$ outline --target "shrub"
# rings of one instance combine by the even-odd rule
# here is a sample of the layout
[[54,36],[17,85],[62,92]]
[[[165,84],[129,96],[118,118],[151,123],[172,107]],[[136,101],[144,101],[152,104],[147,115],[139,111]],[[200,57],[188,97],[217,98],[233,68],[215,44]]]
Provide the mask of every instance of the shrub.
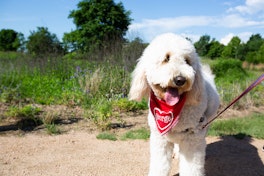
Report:
[[243,69],[242,64],[243,63],[239,60],[233,59],[218,59],[215,63],[211,65],[214,75],[215,73],[216,79],[216,80],[221,79],[222,81],[232,83],[238,81],[244,80],[247,75],[247,72]]

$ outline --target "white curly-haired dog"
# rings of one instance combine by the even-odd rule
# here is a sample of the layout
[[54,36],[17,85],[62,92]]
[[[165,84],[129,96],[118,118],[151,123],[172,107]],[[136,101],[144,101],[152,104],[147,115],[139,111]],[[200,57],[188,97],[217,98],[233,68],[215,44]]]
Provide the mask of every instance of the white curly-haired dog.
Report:
[[219,106],[219,97],[214,82],[214,77],[211,72],[209,67],[202,67],[194,47],[191,42],[180,36],[170,33],[166,33],[157,37],[150,43],[141,56],[133,73],[131,87],[129,94],[129,99],[139,101],[144,97],[149,97],[149,108],[148,122],[151,130],[150,143],[150,162],[149,175],[154,176],[165,176],[169,175],[174,146],[178,150],[179,166],[179,176],[200,176],[205,174],[204,168],[206,143],[205,139],[207,128],[202,128],[216,112]]

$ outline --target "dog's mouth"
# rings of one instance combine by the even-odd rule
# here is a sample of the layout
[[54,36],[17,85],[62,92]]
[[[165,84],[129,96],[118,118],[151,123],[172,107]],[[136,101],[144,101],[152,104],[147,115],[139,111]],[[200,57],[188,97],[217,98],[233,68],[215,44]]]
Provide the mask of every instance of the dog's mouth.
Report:
[[182,95],[186,92],[190,90],[190,81],[184,77],[182,76],[177,76],[169,81],[167,84],[153,84],[152,83],[151,88],[157,97],[165,102],[167,105],[172,106],[176,105],[181,99]]
[[178,103],[180,99],[180,95],[177,88],[169,87],[165,89],[164,97],[164,101],[167,102],[165,103],[171,106],[173,106]]

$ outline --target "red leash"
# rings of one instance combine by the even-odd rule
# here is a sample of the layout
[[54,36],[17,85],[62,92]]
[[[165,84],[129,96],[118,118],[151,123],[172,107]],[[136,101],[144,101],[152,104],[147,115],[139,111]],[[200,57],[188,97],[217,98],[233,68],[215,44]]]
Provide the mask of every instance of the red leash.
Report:
[[225,108],[221,111],[212,119],[203,126],[202,129],[206,127],[211,123],[217,118],[225,111],[231,106],[235,103],[242,97],[249,92],[255,87],[259,84],[264,80],[264,74],[263,74],[254,82],[243,92],[236,98]]

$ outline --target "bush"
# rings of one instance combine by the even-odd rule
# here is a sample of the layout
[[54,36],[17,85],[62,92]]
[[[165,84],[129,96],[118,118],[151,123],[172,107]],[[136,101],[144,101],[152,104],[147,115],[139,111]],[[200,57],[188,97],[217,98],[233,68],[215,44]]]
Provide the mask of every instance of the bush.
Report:
[[232,83],[237,81],[244,80],[247,75],[246,71],[244,70],[242,66],[242,62],[240,60],[232,59],[218,59],[216,62],[211,65],[213,72],[215,75],[217,80],[221,79],[222,81]]
[[[263,73],[260,71],[253,71],[248,69],[246,70],[242,67],[242,63],[240,60],[232,59],[224,59],[222,58],[214,60],[210,60],[206,58],[202,58],[202,62],[210,65],[216,77],[215,81],[218,92],[220,96],[221,102],[221,106],[225,106],[229,104],[232,100],[243,92],[256,78]],[[232,108],[237,109],[244,109],[252,106],[257,107],[263,105],[263,86],[258,86],[247,94],[246,96],[232,106]]]
[[248,52],[246,56],[246,61],[250,63],[257,64],[264,63],[264,42],[259,49],[258,51],[252,52]]

